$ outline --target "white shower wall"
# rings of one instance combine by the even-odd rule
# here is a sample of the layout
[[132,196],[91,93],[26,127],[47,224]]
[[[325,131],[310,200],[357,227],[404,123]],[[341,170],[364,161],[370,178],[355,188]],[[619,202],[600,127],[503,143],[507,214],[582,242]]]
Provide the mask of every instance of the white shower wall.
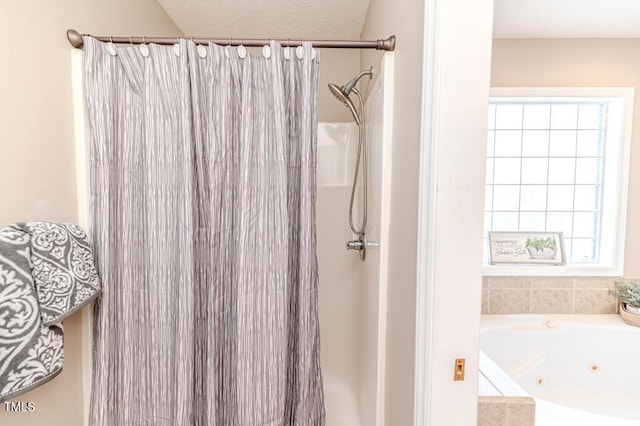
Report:
[[[357,253],[345,251],[345,242],[354,238],[348,226],[348,207],[356,155],[357,139],[357,126],[352,123],[320,123],[318,145],[318,183],[317,216],[318,251],[320,281],[319,311],[321,330],[321,349],[327,417],[327,426],[382,426],[384,422],[385,334],[386,324],[387,258],[390,187],[393,53],[383,55],[381,70],[371,87],[364,113],[369,143],[369,191],[367,237],[369,243],[366,262],[361,262]],[[359,221],[361,205],[356,205],[355,217],[356,227]]]

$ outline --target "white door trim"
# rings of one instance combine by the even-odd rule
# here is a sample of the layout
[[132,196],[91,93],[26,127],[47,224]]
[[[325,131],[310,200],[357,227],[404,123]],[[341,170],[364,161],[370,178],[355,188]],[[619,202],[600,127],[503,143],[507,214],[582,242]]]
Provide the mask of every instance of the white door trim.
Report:
[[[421,142],[419,184],[418,242],[417,253],[416,326],[415,405],[414,426],[427,426],[431,410],[431,401],[429,397],[432,393],[431,370],[432,364],[428,361],[432,358],[433,300],[432,295],[435,281],[433,259],[429,254],[435,250],[435,204],[437,200],[435,196],[436,187],[435,183],[437,150],[438,104],[439,93],[440,35],[439,0],[425,0],[425,8],[423,48],[423,74]],[[429,139],[435,143],[428,144]]]
[[[414,426],[466,426],[477,423],[477,378],[482,267],[482,244],[486,139],[486,119],[489,99],[493,6],[493,0],[425,0],[425,13],[422,109],[423,113],[421,138],[417,268],[415,396]],[[466,380],[453,382],[454,359],[466,358]]]

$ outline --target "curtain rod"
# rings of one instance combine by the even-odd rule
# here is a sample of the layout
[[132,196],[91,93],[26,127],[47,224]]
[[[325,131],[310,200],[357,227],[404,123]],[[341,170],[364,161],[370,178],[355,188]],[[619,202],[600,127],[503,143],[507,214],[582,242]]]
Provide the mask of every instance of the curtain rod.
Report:
[[[239,39],[228,38],[228,39],[205,37],[143,37],[135,36],[131,37],[117,36],[92,36],[98,40],[104,42],[141,44],[142,43],[152,43],[166,45],[174,44],[179,38],[183,38],[192,40],[196,43],[202,43],[211,42],[222,45],[230,45],[237,46],[241,44],[245,46],[262,46],[269,43],[272,39]],[[373,49],[389,51],[395,50],[395,35],[392,35],[386,39],[370,40],[311,40],[312,46],[320,48],[342,48],[365,49]],[[67,32],[67,37],[71,45],[76,48],[83,48],[83,35],[91,36],[90,34],[82,34],[70,28]],[[303,41],[299,40],[283,39],[273,39],[283,45],[293,46],[297,46],[301,45]]]

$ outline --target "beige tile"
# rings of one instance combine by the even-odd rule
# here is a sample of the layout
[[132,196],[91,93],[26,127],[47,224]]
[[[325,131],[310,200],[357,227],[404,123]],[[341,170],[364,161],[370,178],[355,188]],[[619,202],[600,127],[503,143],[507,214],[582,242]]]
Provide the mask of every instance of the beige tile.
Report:
[[577,289],[606,289],[613,288],[613,282],[619,280],[619,278],[593,277],[574,277],[574,287]]
[[483,288],[482,293],[482,297],[481,314],[485,314],[489,313],[489,308],[488,310],[489,302],[489,290]]
[[530,288],[530,281],[529,277],[488,277],[488,282],[489,288],[494,289],[512,289],[516,288],[520,289],[525,288]]
[[487,397],[479,397],[478,410],[478,426],[507,426],[507,404],[500,400],[503,398]]
[[616,313],[617,303],[617,299],[610,294],[609,290],[589,289],[575,289],[575,303],[574,314],[612,314]]
[[530,290],[512,289],[490,289],[488,311],[489,314],[505,314],[530,313]]
[[534,313],[548,314],[557,313],[572,313],[573,309],[573,290],[532,290],[531,303],[531,312]]
[[519,398],[519,400],[510,402],[507,405],[507,426],[535,426],[535,401],[531,398]]
[[489,284],[490,277],[483,276],[482,283],[482,288],[484,289],[489,288]]
[[533,289],[569,289],[573,288],[573,277],[532,277],[530,280]]

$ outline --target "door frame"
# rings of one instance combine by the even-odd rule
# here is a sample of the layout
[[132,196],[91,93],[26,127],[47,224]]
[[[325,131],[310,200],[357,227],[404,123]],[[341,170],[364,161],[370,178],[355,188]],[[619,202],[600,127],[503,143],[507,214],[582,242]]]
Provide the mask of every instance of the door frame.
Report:
[[[413,423],[417,426],[468,426],[477,423],[477,380],[482,287],[482,242],[487,119],[490,82],[493,13],[493,0],[425,0],[423,82],[422,105],[423,110],[420,167],[416,317],[415,414]],[[466,358],[466,380],[453,381],[455,358]]]

